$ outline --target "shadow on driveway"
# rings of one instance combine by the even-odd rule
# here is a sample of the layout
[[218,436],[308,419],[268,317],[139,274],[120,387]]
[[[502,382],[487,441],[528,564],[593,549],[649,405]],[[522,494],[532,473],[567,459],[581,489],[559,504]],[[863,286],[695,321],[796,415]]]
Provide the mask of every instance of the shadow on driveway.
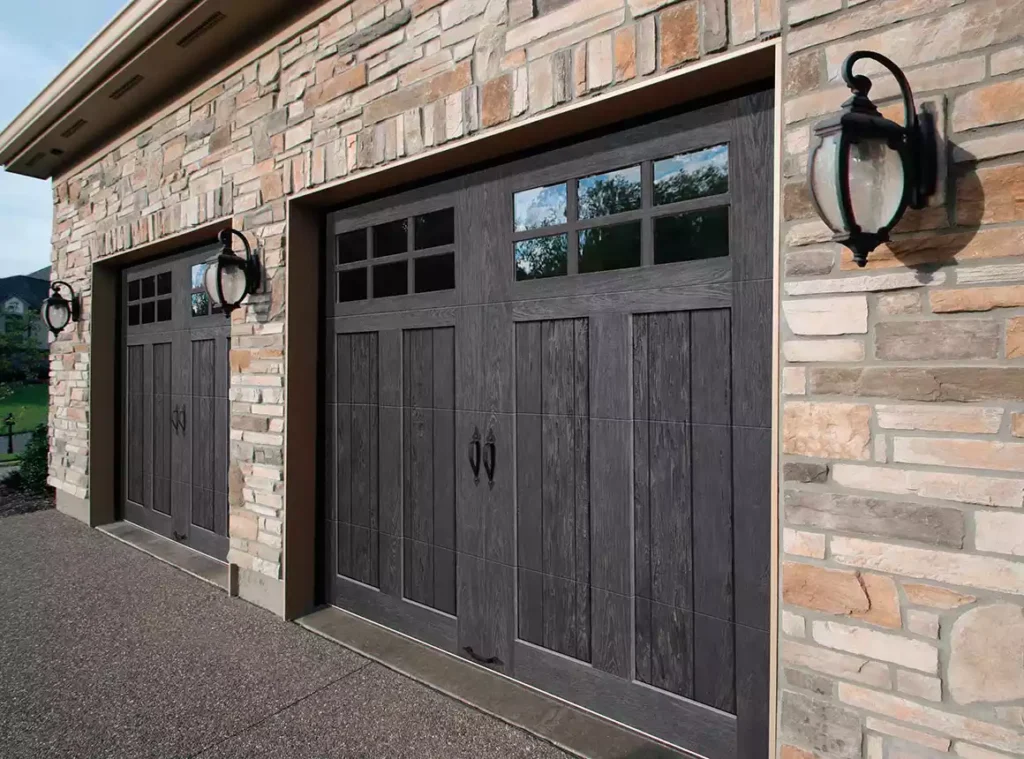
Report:
[[289,757],[468,757],[565,757],[554,747],[272,616],[56,512],[48,511],[0,520],[0,734],[0,757]]

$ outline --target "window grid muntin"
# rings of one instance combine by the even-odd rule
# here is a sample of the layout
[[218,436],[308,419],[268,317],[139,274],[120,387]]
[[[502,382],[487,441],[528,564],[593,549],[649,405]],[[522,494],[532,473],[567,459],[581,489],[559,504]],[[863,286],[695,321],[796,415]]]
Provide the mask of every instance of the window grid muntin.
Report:
[[136,327],[173,321],[173,289],[172,274],[170,270],[164,271],[137,277],[127,282],[126,292],[127,312],[127,326]]

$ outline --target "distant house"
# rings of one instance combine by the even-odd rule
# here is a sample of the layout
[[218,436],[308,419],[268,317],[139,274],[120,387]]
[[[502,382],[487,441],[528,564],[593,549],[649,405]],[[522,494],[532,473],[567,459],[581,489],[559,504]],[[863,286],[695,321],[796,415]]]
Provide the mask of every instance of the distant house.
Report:
[[37,316],[49,290],[48,280],[39,278],[40,271],[29,275],[19,275],[0,279],[0,332],[8,329],[9,316],[14,315],[27,317],[40,346],[45,348],[49,345],[46,327]]

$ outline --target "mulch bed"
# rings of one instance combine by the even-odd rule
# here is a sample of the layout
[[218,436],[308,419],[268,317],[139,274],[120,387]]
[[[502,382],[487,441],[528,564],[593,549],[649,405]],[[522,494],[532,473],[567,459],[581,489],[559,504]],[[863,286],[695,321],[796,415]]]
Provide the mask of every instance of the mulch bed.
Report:
[[54,508],[54,494],[51,488],[45,494],[28,493],[14,489],[0,481],[0,518],[14,515],[25,514],[47,509]]

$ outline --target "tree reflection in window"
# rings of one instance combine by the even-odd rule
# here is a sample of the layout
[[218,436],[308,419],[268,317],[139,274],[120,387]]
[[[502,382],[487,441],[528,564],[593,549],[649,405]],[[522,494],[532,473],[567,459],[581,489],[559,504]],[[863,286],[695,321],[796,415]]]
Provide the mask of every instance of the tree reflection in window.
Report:
[[521,281],[566,275],[567,269],[568,234],[561,234],[552,236],[537,238],[522,241],[515,243],[516,278]]
[[641,188],[641,174],[640,165],[586,178],[579,180],[579,219],[589,219],[639,209],[642,203]]
[[728,192],[728,145],[719,145],[654,162],[654,198],[656,206],[720,194]]

